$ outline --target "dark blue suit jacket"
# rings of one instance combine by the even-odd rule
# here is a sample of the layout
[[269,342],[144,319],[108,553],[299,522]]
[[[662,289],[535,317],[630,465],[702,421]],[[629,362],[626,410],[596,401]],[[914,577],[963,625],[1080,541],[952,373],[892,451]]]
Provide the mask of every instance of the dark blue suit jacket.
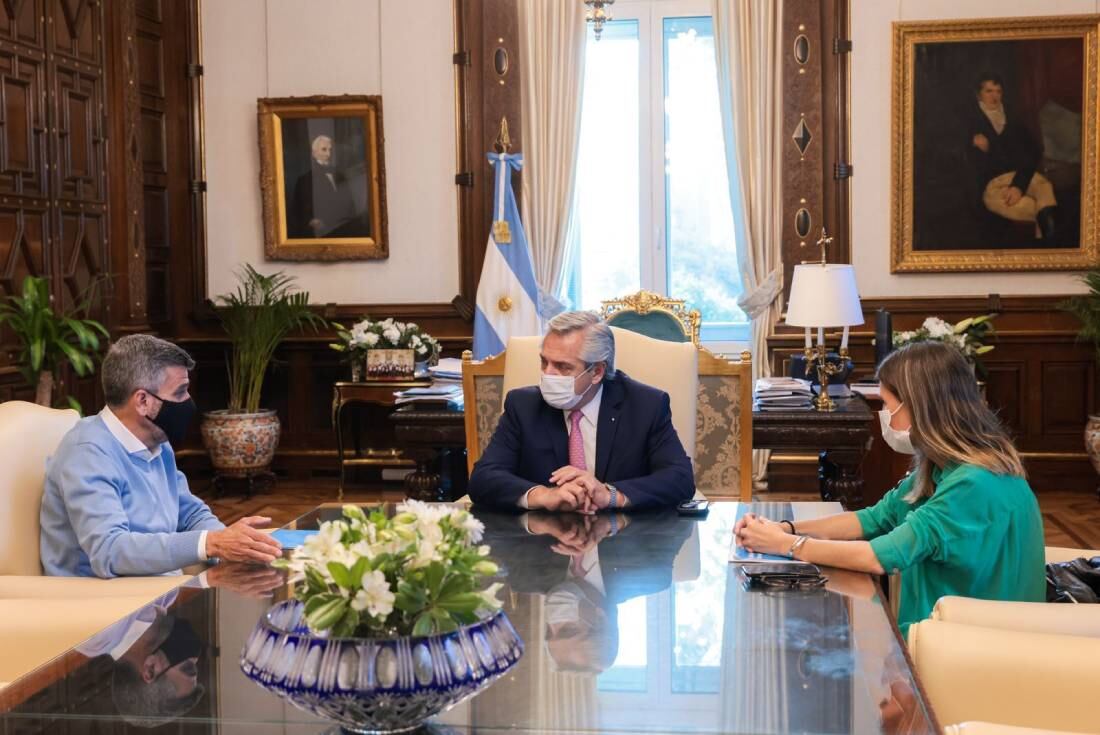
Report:
[[[691,498],[694,492],[693,469],[672,424],[669,395],[631,379],[621,371],[616,371],[614,380],[604,379],[597,429],[595,477],[602,482],[610,482],[627,497],[635,508],[672,506]],[[533,486],[547,484],[554,471],[568,464],[568,435],[562,410],[553,408],[543,400],[538,385],[511,390],[505,398],[503,414],[491,441],[475,466],[469,481],[468,493],[475,503],[515,509],[520,498]]]

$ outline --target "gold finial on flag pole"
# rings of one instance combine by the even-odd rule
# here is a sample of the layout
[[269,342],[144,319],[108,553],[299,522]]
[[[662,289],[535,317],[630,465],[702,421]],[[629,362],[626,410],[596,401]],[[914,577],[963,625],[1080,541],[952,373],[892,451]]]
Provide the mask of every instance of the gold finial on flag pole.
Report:
[[500,130],[494,146],[498,153],[509,153],[511,147],[511,143],[508,130],[508,125],[506,117],[501,117]]

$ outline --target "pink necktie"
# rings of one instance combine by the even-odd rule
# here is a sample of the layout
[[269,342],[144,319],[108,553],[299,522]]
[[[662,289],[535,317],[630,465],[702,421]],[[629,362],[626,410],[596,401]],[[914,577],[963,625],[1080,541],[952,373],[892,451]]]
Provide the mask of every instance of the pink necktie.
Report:
[[584,443],[580,425],[583,415],[582,410],[575,410],[570,413],[571,428],[568,445],[570,466],[583,470],[587,470],[587,466],[585,458]]

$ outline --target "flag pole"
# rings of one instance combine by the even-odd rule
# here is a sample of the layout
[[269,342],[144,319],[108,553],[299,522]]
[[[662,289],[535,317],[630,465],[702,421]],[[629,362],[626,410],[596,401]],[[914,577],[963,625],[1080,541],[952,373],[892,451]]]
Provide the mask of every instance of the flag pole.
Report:
[[502,115],[499,133],[494,145],[495,150],[499,153],[506,154],[510,152],[511,144],[508,129],[508,125],[506,117]]

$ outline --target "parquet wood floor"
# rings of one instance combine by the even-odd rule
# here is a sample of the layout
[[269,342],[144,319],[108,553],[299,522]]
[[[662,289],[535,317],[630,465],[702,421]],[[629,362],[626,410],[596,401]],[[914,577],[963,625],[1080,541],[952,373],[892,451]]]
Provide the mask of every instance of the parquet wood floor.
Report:
[[[323,503],[337,501],[337,485],[335,480],[320,479],[309,481],[281,481],[273,489],[261,492],[247,499],[241,494],[228,493],[218,498],[199,492],[223,522],[230,523],[245,516],[260,515],[271,517],[273,525],[282,525]],[[1100,502],[1094,493],[1066,492],[1044,492],[1038,496],[1044,523],[1046,545],[1076,548],[1100,549]],[[349,489],[344,496],[348,502],[400,501],[404,496],[397,484]],[[757,498],[763,501],[812,501],[817,497],[810,493],[758,493]]]

